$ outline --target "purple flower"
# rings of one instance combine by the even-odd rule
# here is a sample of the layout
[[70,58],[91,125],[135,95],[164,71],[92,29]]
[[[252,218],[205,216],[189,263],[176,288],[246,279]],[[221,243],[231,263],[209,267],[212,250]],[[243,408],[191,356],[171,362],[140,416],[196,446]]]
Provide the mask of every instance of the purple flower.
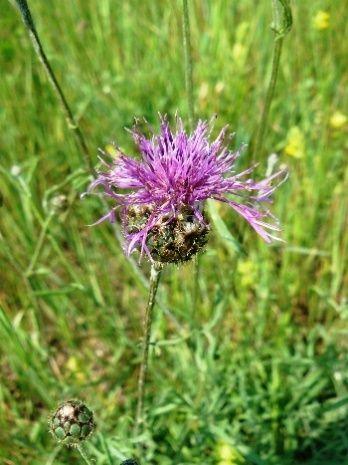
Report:
[[[114,200],[117,205],[97,223],[107,219],[111,222],[115,222],[115,211],[117,206],[121,206],[127,255],[139,248],[153,258],[151,243],[154,232],[163,231],[164,226],[171,224],[173,229],[179,229],[178,220],[184,213],[185,221],[198,227],[207,234],[207,220],[204,214],[204,202],[210,198],[227,204],[247,221],[256,232],[267,242],[278,239],[274,234],[280,231],[277,221],[265,206],[269,203],[271,195],[284,177],[284,171],[280,171],[260,181],[256,181],[249,177],[254,166],[239,173],[235,172],[235,163],[241,152],[230,152],[226,143],[227,126],[222,130],[216,139],[210,142],[210,124],[201,120],[191,135],[185,131],[181,119],[177,117],[175,131],[172,130],[166,118],[161,117],[160,133],[147,138],[135,129],[131,132],[141,155],[141,159],[134,159],[122,153],[110,164],[103,162],[107,167],[106,172],[100,172],[97,178],[91,185],[90,190],[101,185],[106,195]],[[139,217],[143,218],[136,223],[136,227],[129,227],[130,218]]]

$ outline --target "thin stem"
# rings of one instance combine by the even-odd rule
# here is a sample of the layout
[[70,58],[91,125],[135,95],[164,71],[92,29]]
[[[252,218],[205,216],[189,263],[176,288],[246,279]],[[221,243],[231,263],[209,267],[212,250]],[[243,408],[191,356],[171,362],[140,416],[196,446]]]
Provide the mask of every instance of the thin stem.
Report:
[[282,51],[283,37],[276,39],[274,46],[271,75],[266,95],[265,103],[263,109],[259,126],[254,147],[253,154],[253,158],[255,159],[257,153],[262,154],[263,145],[265,132],[266,130],[271,104],[273,99],[278,75],[281,53]]
[[63,446],[61,444],[57,446],[49,456],[47,460],[44,465],[53,465],[56,458],[58,454],[61,450]]
[[27,29],[35,51],[38,57],[43,65],[53,89],[55,92],[66,116],[69,128],[73,130],[76,139],[81,149],[87,165],[91,173],[95,173],[90,152],[82,132],[74,116],[63,91],[49,62],[42,45],[33,19],[28,5],[27,0],[10,0],[12,4],[16,4],[20,12],[23,21]]
[[144,322],[144,335],[142,349],[142,358],[139,375],[138,382],[137,402],[136,417],[134,431],[135,436],[139,434],[141,427],[144,422],[143,413],[143,409],[145,389],[145,384],[148,367],[148,357],[151,333],[153,312],[161,271],[161,266],[153,263],[151,270],[150,284],[149,293]]
[[183,0],[183,41],[185,61],[185,71],[186,89],[188,109],[190,129],[192,130],[193,127],[195,114],[194,109],[193,86],[193,63],[191,45],[190,19],[189,15],[188,2],[187,0]]
[[193,284],[193,293],[192,300],[193,304],[192,315],[192,319],[193,325],[195,322],[195,317],[197,312],[197,308],[199,293],[199,289],[200,267],[200,254],[198,254],[194,257],[194,261],[193,265],[194,269]]
[[91,460],[88,456],[86,452],[81,444],[78,444],[77,447],[77,449],[82,457],[86,463],[88,465],[93,465]]
[[284,37],[290,30],[292,26],[292,14],[289,0],[272,0],[273,22],[271,27],[275,34],[271,75],[266,94],[265,102],[261,116],[261,118],[255,140],[252,144],[253,148],[252,151],[254,160],[256,157],[256,153],[262,154],[264,138],[266,131],[271,104],[274,96],[278,75]]

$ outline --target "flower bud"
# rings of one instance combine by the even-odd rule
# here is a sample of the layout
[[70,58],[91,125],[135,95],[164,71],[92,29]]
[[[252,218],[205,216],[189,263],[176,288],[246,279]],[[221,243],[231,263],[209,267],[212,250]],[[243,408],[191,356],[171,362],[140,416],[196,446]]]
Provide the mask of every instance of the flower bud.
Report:
[[63,402],[53,414],[50,420],[50,431],[58,442],[68,445],[75,445],[87,439],[96,427],[92,413],[87,406],[80,401],[76,400],[68,400],[70,401]]
[[52,210],[53,213],[60,213],[66,211],[68,207],[68,200],[66,196],[62,194],[61,194],[54,196],[50,201],[50,206]]

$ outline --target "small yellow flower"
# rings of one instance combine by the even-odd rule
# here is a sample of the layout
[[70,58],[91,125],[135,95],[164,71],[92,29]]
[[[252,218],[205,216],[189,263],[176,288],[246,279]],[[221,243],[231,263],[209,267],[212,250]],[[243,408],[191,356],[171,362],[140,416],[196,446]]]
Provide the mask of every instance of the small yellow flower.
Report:
[[215,85],[215,93],[219,95],[224,91],[225,87],[225,86],[224,82],[220,81]]
[[236,41],[233,46],[231,50],[233,62],[234,60],[234,65],[242,69],[245,65],[248,53],[248,47],[249,41],[248,39],[250,27],[250,23],[243,21],[237,26],[235,35]]
[[240,465],[245,463],[245,459],[239,452],[236,448],[224,441],[222,441],[217,444],[216,450],[216,454],[218,461],[218,465]]
[[120,154],[120,153],[116,146],[112,144],[108,144],[105,146],[105,150],[104,150],[107,154],[116,159]]
[[230,461],[231,459],[234,455],[234,450],[230,445],[230,444],[223,442],[222,442],[218,445],[217,449],[217,453],[221,461]]
[[240,276],[239,277],[239,282],[242,287],[248,287],[250,286],[256,281],[257,277],[257,268],[254,261],[250,260],[239,260],[238,263],[237,267],[237,271]]
[[77,357],[72,356],[70,357],[69,357],[66,363],[66,368],[71,372],[76,372],[78,369],[78,362],[76,358]]
[[313,19],[313,27],[318,30],[324,30],[330,27],[330,15],[327,11],[319,10]]
[[289,129],[286,140],[286,145],[284,149],[285,154],[299,159],[303,158],[305,150],[304,136],[301,130],[297,125]]
[[245,46],[243,44],[236,42],[238,43],[235,43],[232,49],[232,53],[233,59],[237,62],[244,61],[245,56],[247,51]]
[[76,377],[77,380],[82,381],[80,382],[85,381],[85,376],[82,370],[81,370],[79,362],[77,358],[73,356],[70,356],[66,362],[66,367],[70,374]]
[[343,128],[346,124],[348,120],[347,116],[341,112],[339,111],[335,111],[332,115],[329,121],[331,128],[335,129],[339,129]]

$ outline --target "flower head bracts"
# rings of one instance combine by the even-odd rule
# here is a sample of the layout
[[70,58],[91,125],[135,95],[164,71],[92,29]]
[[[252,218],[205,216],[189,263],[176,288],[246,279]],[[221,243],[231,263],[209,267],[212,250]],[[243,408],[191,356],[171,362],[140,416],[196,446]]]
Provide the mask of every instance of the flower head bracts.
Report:
[[[142,158],[138,160],[122,154],[111,164],[107,164],[107,170],[100,173],[91,186],[91,190],[99,185],[103,186],[105,194],[115,200],[116,204],[122,207],[122,215],[124,220],[130,207],[147,207],[149,212],[141,227],[134,231],[125,231],[128,255],[137,247],[151,256],[147,243],[148,237],[152,230],[160,224],[166,224],[179,216],[183,210],[189,208],[198,222],[205,223],[203,212],[204,201],[210,198],[226,203],[247,220],[257,233],[267,242],[278,238],[268,231],[280,231],[277,221],[265,206],[269,201],[278,184],[273,182],[284,179],[284,171],[280,171],[258,182],[249,177],[254,167],[239,173],[235,173],[235,163],[241,151],[231,152],[226,145],[226,126],[220,133],[216,139],[210,142],[210,127],[208,122],[200,121],[191,135],[185,131],[181,119],[177,117],[176,128],[172,130],[166,118],[161,118],[161,126],[159,135],[152,134],[151,138],[146,137],[135,129],[131,132]],[[115,221],[115,207],[109,213],[99,220]]]

